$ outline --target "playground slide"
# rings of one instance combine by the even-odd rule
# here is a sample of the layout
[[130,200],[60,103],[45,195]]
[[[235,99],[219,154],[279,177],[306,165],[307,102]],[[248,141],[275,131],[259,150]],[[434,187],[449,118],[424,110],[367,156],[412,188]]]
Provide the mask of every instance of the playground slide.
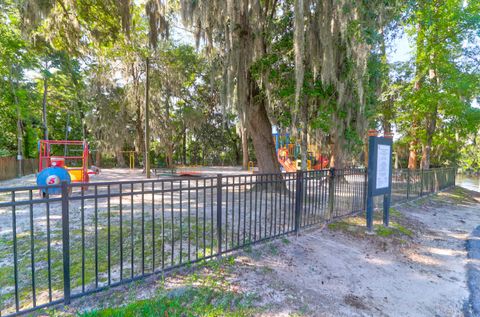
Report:
[[297,171],[296,162],[292,161],[288,156],[288,150],[285,148],[280,148],[277,153],[277,157],[279,162],[284,168],[286,172],[295,172]]
[[286,172],[297,172],[296,163],[292,161],[288,158],[285,160],[281,160],[279,159],[280,164],[283,166]]

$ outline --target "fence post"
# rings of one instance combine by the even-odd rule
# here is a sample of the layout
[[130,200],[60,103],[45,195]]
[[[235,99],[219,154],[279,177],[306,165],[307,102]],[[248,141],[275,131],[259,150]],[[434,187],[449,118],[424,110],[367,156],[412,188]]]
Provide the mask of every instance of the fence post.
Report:
[[423,168],[422,166],[420,173],[420,182],[421,186],[420,191],[420,196],[423,196],[423,188],[424,180],[423,182],[424,176]]
[[62,237],[63,259],[63,269],[64,291],[64,304],[70,304],[70,295],[71,291],[70,280],[70,262],[69,223],[69,202],[68,198],[69,194],[69,189],[67,181],[62,181],[61,185],[62,217]]
[[300,227],[300,221],[302,205],[303,193],[303,171],[297,171],[296,173],[296,177],[295,208],[295,231],[297,235],[298,235]]
[[364,180],[363,205],[363,210],[366,211],[367,205],[368,187],[368,167],[366,167],[364,173]]
[[410,194],[410,170],[408,167],[407,172],[407,200],[409,200]]
[[430,179],[431,187],[431,193],[434,193],[436,190],[436,180],[437,172],[436,170],[432,170],[431,173]]
[[330,168],[329,173],[329,188],[328,207],[328,218],[329,220],[332,219],[333,212],[334,210],[334,206],[335,182],[334,183],[335,175],[335,168]]
[[217,174],[217,187],[216,185],[217,191],[217,229],[218,251],[218,255],[220,258],[222,251],[222,174]]

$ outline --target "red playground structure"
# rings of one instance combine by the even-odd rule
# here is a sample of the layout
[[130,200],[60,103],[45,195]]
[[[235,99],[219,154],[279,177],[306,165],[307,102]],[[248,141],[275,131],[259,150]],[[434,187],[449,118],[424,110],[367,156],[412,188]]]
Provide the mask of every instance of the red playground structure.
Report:
[[[97,168],[93,168],[93,170],[88,170],[89,152],[87,141],[63,140],[41,140],[39,143],[39,166],[37,180],[38,185],[55,185],[63,181],[81,183],[88,183],[90,178],[89,175],[96,174],[99,172]],[[70,152],[78,153],[81,152],[81,155],[69,155]]]

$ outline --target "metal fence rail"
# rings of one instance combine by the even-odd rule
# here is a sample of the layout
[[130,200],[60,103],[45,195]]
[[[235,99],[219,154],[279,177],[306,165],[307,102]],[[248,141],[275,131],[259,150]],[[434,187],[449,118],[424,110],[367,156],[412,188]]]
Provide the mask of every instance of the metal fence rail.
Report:
[[[0,188],[0,316],[13,316],[58,303],[69,303],[70,299],[169,270],[187,264],[207,259],[262,241],[298,231],[307,227],[365,210],[366,169],[327,170],[281,174],[257,174],[192,178],[184,178],[81,184],[61,184],[61,195],[50,195],[40,196],[40,186]],[[392,197],[393,202],[404,201],[454,185],[455,173],[454,169],[437,169],[426,171],[396,171],[394,175]]]
[[451,186],[455,185],[456,170],[453,168],[436,168],[434,169],[425,170],[419,169],[421,170],[398,169],[393,171],[392,180],[392,203],[398,203],[410,200],[445,189]]

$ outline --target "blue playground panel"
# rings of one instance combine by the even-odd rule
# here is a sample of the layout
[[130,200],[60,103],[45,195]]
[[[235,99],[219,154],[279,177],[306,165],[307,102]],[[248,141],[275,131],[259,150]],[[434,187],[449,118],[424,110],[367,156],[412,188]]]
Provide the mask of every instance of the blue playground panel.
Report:
[[[71,183],[71,178],[68,172],[65,168],[59,167],[50,167],[41,171],[37,176],[37,185],[42,186],[49,186],[60,185],[62,181],[66,181],[67,183]],[[61,187],[53,187],[48,189],[48,194],[61,194]],[[46,188],[42,188],[42,193],[46,194]]]

